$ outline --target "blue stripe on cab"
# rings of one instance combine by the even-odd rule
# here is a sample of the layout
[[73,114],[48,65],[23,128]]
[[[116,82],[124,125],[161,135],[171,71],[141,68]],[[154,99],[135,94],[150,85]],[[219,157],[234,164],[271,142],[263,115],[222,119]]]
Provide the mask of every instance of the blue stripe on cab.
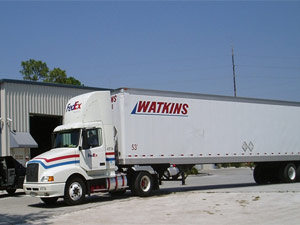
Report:
[[79,163],[81,161],[77,160],[71,161],[59,163],[51,165],[48,166],[43,163],[43,162],[36,160],[32,161],[30,161],[30,165],[32,163],[38,163],[42,165],[45,169],[53,168],[55,167],[62,166],[66,165]]
[[106,161],[115,161],[115,158],[106,158]]

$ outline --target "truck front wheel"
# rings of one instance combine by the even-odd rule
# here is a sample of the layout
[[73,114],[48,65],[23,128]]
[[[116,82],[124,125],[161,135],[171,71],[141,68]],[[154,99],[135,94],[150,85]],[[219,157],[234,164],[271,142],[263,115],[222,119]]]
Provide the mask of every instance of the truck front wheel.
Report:
[[65,199],[66,204],[71,205],[76,205],[80,204],[84,201],[86,193],[86,187],[85,183],[82,179],[78,177],[74,177],[69,180],[66,185],[65,190],[64,201]]
[[151,193],[153,188],[153,178],[151,174],[147,172],[138,172],[135,177],[134,180],[133,184],[131,188],[132,192],[136,195],[141,197],[145,197],[150,196]]

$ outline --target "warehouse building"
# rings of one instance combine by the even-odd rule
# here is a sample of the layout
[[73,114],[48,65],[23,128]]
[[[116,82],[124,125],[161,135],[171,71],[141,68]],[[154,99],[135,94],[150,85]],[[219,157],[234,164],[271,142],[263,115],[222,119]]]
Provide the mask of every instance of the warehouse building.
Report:
[[26,157],[32,158],[50,149],[51,147],[51,134],[56,126],[61,125],[66,103],[71,97],[92,91],[107,90],[107,89],[79,86],[54,84],[15,80],[4,79],[0,81],[1,88],[0,105],[0,110],[1,114],[0,119],[1,132],[0,147],[0,156],[4,156],[11,155],[21,163],[24,164],[26,161]]

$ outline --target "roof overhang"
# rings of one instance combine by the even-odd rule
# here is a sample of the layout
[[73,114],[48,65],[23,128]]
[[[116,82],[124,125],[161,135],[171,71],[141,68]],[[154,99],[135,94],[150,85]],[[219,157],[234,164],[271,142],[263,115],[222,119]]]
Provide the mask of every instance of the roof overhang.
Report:
[[11,132],[10,135],[10,148],[37,148],[38,146],[38,145],[31,135],[30,133],[26,132]]

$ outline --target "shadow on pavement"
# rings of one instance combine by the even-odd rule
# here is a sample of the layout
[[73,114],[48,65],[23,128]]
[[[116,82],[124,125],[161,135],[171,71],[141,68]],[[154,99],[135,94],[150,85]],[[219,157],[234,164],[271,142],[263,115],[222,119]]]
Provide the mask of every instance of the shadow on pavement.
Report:
[[37,213],[33,214],[29,214],[22,216],[23,215],[5,214],[1,214],[0,212],[0,225],[13,224],[32,224],[33,221],[39,221],[40,224],[50,224],[46,222],[46,218],[47,219],[51,216],[53,216],[48,212],[42,212],[44,211]]
[[16,193],[15,193],[11,195],[7,194],[9,193],[4,193],[0,195],[0,199],[10,197],[19,197],[26,194],[24,193],[26,192],[18,192]]
[[156,190],[156,194],[169,194],[177,192],[199,191],[215,192],[214,191],[214,190],[225,189],[230,189],[237,188],[248,187],[257,186],[257,184],[255,183],[241,183],[239,184],[221,184],[215,185],[197,186],[184,186],[178,187],[164,188],[157,191]]
[[69,206],[64,202],[63,198],[60,198],[55,204],[51,205],[46,205],[45,203],[41,202],[34,204],[28,205],[28,207],[41,208],[49,209],[53,208],[53,209],[57,208],[70,207],[79,207],[83,205],[87,206],[84,208],[89,208],[89,204],[97,203],[102,202],[100,203],[109,202],[120,200],[123,199],[127,199],[134,196],[128,191],[123,195],[121,196],[111,196],[108,194],[103,194],[99,195],[95,194],[96,195],[87,196],[83,204],[75,206]]

